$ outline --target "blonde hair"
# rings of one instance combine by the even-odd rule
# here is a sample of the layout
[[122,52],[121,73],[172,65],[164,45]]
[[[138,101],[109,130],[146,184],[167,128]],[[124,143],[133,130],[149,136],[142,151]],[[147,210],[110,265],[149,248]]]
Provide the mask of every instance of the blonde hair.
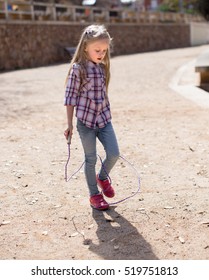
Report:
[[110,79],[110,49],[111,41],[112,39],[104,26],[105,25],[91,25],[87,27],[86,27],[83,32],[81,36],[75,52],[73,56],[71,61],[70,66],[67,77],[67,81],[74,63],[79,63],[80,67],[81,85],[86,76],[85,65],[85,64],[87,60],[88,60],[87,55],[85,50],[87,45],[92,42],[103,39],[107,39],[109,42],[109,47],[102,62],[103,66],[104,64],[104,68],[106,79],[106,87],[108,90],[108,87]]

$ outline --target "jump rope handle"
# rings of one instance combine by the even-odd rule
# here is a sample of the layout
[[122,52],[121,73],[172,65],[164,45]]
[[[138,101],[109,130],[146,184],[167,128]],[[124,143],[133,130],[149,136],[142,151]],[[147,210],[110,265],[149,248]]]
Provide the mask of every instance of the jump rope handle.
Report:
[[68,135],[67,144],[70,145],[71,143],[71,137],[70,132]]

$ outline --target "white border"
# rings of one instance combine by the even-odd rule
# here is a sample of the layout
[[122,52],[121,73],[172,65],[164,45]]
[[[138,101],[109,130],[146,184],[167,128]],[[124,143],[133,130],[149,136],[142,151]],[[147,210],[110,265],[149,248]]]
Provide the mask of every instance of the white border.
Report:
[[[42,280],[57,279],[84,280],[97,280],[118,280],[118,279],[122,280],[143,279],[141,280],[152,279],[166,280],[173,279],[177,280],[194,279],[208,280],[209,270],[209,261],[203,260],[130,260],[74,260],[76,261],[68,260],[28,260],[24,261],[18,260],[6,261],[0,261],[0,277],[4,280],[16,279],[27,280]],[[49,271],[56,271],[67,270],[71,271],[72,268],[78,272],[83,270],[84,274],[87,269],[92,271],[92,275],[51,275],[33,275],[32,271],[36,270],[38,269],[46,271],[52,269]],[[169,275],[165,274],[161,275],[151,275],[151,272],[157,268],[158,272],[162,268],[170,269],[170,271],[175,271],[174,267],[178,268],[178,275]],[[108,271],[115,270],[115,275],[109,273],[109,275],[97,275],[93,273],[98,269],[102,271]],[[148,268],[147,273],[139,273],[141,267],[143,272]],[[129,270],[130,274],[128,276]]]

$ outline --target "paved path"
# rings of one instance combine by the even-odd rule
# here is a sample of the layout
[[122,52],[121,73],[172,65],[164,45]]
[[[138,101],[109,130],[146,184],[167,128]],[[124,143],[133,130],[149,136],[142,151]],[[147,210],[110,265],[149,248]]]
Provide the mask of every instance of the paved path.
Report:
[[[204,102],[198,102],[198,95],[191,100],[178,93],[181,86],[187,87],[187,97],[190,93],[194,95],[194,81],[197,77],[192,69],[192,62],[201,52],[207,50],[209,45],[190,48],[171,50],[117,57],[112,59],[112,75],[109,93],[112,109],[113,121],[122,154],[132,162],[141,174],[141,193],[130,200],[104,213],[92,211],[89,206],[87,189],[85,185],[84,175],[81,171],[72,181],[66,184],[64,180],[64,166],[67,155],[67,147],[63,134],[66,124],[66,114],[63,106],[64,82],[68,68],[67,64],[11,72],[0,74],[1,128],[1,170],[0,206],[1,214],[0,251],[1,258],[10,259],[173,259],[209,259],[208,226],[209,216],[208,212],[209,160],[208,148],[209,138],[208,124],[209,120],[208,96],[204,92]],[[137,190],[137,181],[134,175],[124,162],[119,162],[111,174],[116,191],[116,200],[129,195]],[[83,151],[75,128],[72,144],[72,158],[69,173],[73,172],[83,162]],[[104,154],[98,143],[98,151],[100,155]],[[185,75],[179,77],[179,71]]]

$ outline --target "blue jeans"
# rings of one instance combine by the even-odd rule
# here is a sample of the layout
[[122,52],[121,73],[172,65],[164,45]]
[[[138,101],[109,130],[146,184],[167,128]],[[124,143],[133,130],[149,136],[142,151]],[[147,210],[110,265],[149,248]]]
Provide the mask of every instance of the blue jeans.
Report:
[[90,196],[94,195],[99,193],[96,180],[96,173],[95,168],[97,160],[96,141],[97,137],[102,144],[106,153],[106,157],[103,163],[104,169],[102,166],[99,173],[99,178],[104,181],[107,177],[107,176],[115,164],[118,159],[119,155],[119,150],[117,141],[113,127],[110,121],[105,127],[101,128],[97,127],[96,129],[92,129],[87,127],[79,120],[77,120],[77,128],[82,144],[84,150],[85,158],[85,174],[87,183],[89,190]]

